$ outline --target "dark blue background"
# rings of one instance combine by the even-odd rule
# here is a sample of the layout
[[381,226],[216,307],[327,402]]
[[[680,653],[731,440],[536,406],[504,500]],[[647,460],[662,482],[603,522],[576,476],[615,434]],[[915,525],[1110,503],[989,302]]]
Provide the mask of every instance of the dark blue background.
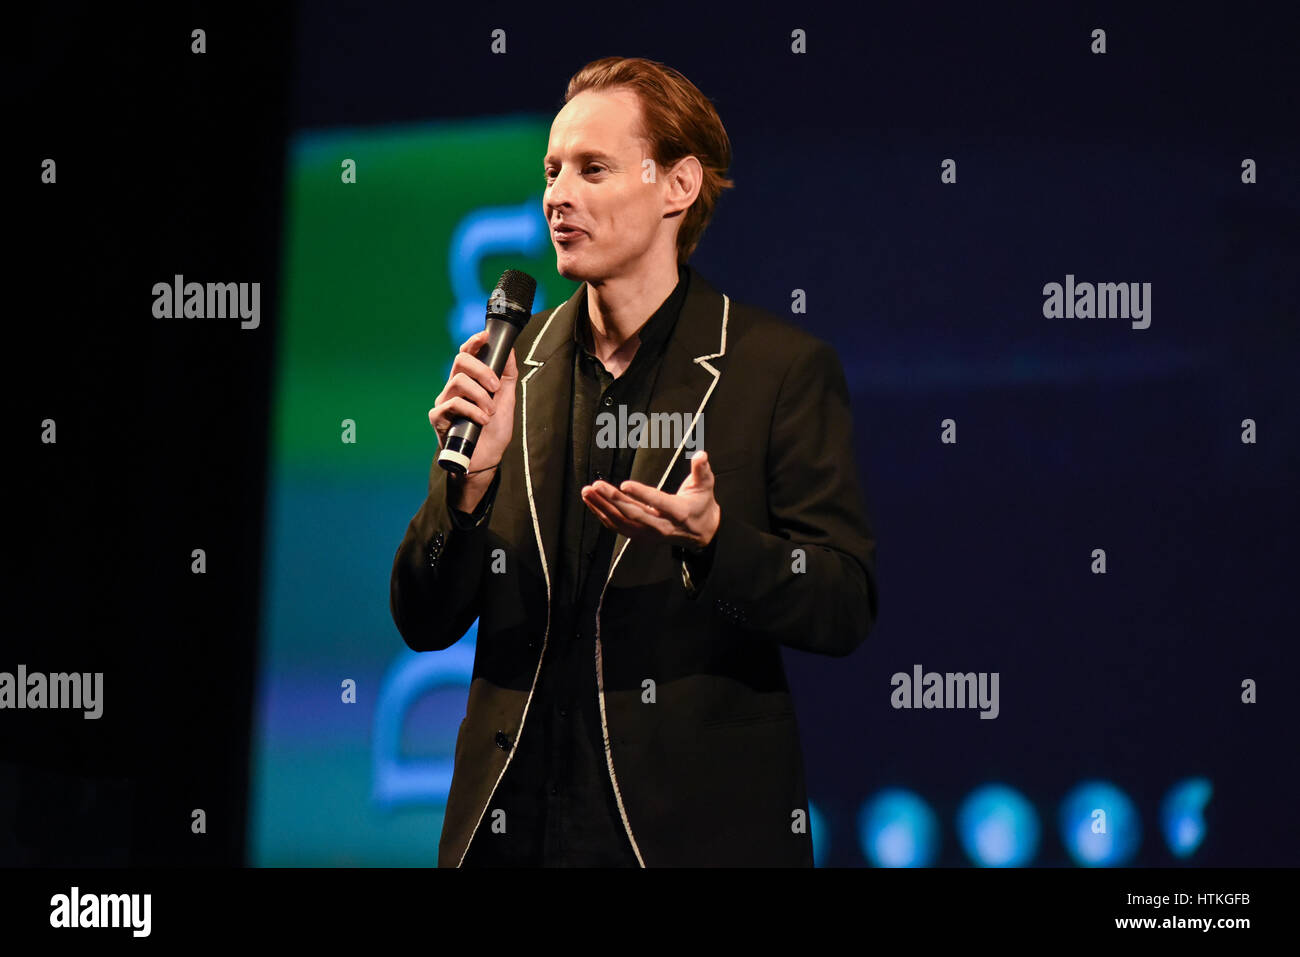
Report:
[[[809,314],[791,317],[837,347],[853,392],[858,458],[878,539],[881,618],[865,647],[845,661],[786,652],[808,762],[809,786],[833,833],[831,863],[859,863],[854,818],[862,800],[886,784],[914,788],[936,808],[945,833],[940,863],[964,863],[951,826],[959,800],[982,781],[999,780],[1021,789],[1039,809],[1046,831],[1038,863],[1069,863],[1056,833],[1056,804],[1082,778],[1108,778],[1135,799],[1146,835],[1135,864],[1173,863],[1159,835],[1158,802],[1178,779],[1203,774],[1215,784],[1199,864],[1295,863],[1292,686],[1282,655],[1295,636],[1297,267],[1300,262],[1292,34],[1225,7],[1218,17],[1094,8],[1084,11],[812,11],[804,5],[717,12],[704,6],[612,23],[608,8],[546,8],[531,15],[404,15],[400,31],[368,6],[309,6],[298,28],[294,118],[303,127],[558,109],[569,75],[598,55],[648,56],[678,68],[714,101],[734,145],[733,179],[692,262],[723,291],[788,316],[791,289],[808,290]],[[1000,672],[1001,716],[989,722],[975,712],[892,710],[889,676],[917,663],[929,670]],[[1044,319],[1042,286],[1075,280],[1152,283],[1152,324],[1143,331],[1120,319]],[[958,445],[939,444],[940,420],[958,420]],[[493,28],[507,29],[508,55],[487,53]],[[806,29],[809,54],[789,53],[789,31]],[[1240,703],[1244,677],[1259,681],[1259,704]],[[940,162],[957,160],[958,184],[940,185]],[[1259,444],[1242,445],[1240,421],[1257,420]],[[1242,158],[1258,162],[1259,183],[1240,183]],[[1108,53],[1090,53],[1092,28],[1107,30]],[[1107,575],[1089,572],[1095,547],[1107,550]]]

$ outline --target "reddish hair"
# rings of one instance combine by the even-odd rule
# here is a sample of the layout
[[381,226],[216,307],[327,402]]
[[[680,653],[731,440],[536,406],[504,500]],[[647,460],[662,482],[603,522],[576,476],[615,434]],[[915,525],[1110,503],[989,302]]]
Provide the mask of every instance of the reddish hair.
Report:
[[703,177],[697,198],[685,212],[677,236],[677,256],[679,264],[685,263],[696,248],[711,217],[723,189],[734,188],[734,182],[725,176],[733,158],[729,138],[711,101],[679,71],[658,62],[641,58],[607,57],[593,61],[580,69],[569,81],[564,100],[566,104],[581,92],[626,88],[636,94],[642,108],[642,125],[638,135],[649,144],[650,155],[659,168],[665,169],[686,156],[694,155],[702,165]]

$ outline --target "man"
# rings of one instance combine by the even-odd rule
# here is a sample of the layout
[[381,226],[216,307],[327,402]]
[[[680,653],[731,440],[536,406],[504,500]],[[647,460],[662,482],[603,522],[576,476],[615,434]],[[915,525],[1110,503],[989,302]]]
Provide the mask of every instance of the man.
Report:
[[[478,358],[483,332],[464,342],[429,418],[441,441],[455,416],[469,416],[484,426],[465,477],[431,467],[428,494],[395,554],[390,609],[406,644],[418,651],[446,649],[479,618],[477,649],[466,714],[459,731],[439,853],[439,866],[551,866],[812,865],[802,754],[780,646],[842,657],[862,643],[876,619],[875,543],[861,503],[853,454],[849,396],[840,365],[831,347],[769,313],[730,300],[687,264],[727,180],[730,142],[710,102],[681,74],[653,61],[607,57],[574,75],[547,144],[544,203],[561,276],[583,282],[568,302],[531,318],[499,379]],[[609,428],[640,411],[656,423],[686,423],[667,443]]]

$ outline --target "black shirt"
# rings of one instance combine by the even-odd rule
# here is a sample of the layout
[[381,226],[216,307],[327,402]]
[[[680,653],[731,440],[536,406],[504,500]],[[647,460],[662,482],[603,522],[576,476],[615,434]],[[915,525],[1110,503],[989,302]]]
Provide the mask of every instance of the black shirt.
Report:
[[[595,616],[617,537],[581,501],[580,488],[602,478],[616,486],[630,476],[635,448],[602,448],[596,440],[598,414],[646,412],[665,349],[689,288],[689,271],[679,264],[679,281],[673,292],[638,331],[639,346],[623,374],[615,379],[591,351],[590,322],[585,295],[579,299],[574,331],[575,349],[567,445],[571,448],[565,482],[560,549],[562,560],[552,592],[553,617],[538,681],[517,748],[465,858],[464,866],[639,866],[619,814],[606,759],[599,708],[595,666]],[[505,810],[505,833],[492,832],[490,815],[497,809]],[[486,495],[474,515],[454,514],[460,524],[473,524],[486,510]]]

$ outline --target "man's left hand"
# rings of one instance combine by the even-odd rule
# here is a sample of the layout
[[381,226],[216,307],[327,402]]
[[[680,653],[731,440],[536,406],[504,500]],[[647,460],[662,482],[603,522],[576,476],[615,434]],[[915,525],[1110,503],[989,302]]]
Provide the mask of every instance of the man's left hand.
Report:
[[616,489],[610,482],[598,481],[582,488],[581,495],[584,502],[605,526],[634,540],[664,541],[670,544],[701,550],[711,542],[720,522],[720,507],[714,497],[714,477],[704,452],[700,450],[690,459],[691,473],[683,482],[676,494],[670,494],[639,482],[627,480]]

